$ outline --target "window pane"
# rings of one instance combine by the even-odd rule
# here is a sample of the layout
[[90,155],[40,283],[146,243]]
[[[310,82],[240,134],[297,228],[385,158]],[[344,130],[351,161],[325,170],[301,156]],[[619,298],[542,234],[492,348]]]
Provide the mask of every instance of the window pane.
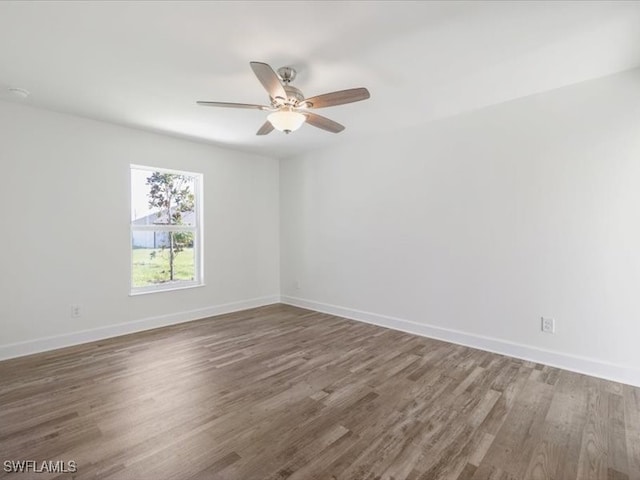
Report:
[[131,217],[133,225],[166,225],[175,224],[192,226],[196,225],[195,207],[196,177],[187,174],[173,173],[137,168],[131,168]]
[[195,237],[193,232],[140,231],[133,230],[132,235],[132,286],[136,288],[169,283],[176,284],[194,281],[196,276],[194,242]]

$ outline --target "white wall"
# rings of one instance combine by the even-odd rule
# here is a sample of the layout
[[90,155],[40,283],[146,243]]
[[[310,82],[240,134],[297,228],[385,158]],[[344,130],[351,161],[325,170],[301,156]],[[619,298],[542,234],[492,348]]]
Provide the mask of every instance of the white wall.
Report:
[[[394,131],[392,121],[387,135],[281,161],[241,153],[0,101],[1,237],[0,314],[0,358],[276,301],[281,291],[285,301],[639,384],[640,291],[640,72],[630,72],[495,106],[407,131]],[[131,163],[203,172],[205,177],[205,288],[129,297],[129,239],[128,170]],[[544,315],[557,319],[556,335],[541,334],[538,319]],[[83,316],[71,319],[69,305],[82,304]]]
[[[407,131],[393,131],[393,118],[379,120],[390,123],[387,135],[281,161],[281,288],[285,301],[466,343],[640,384],[640,174],[640,73],[633,71],[502,104]],[[556,335],[540,333],[540,316],[556,318]]]
[[[279,168],[277,160],[251,155],[10,103],[0,102],[0,206],[1,214],[0,293],[0,358],[203,316],[224,311],[277,301],[279,292],[278,183]],[[205,287],[130,297],[129,167],[131,163],[200,172],[204,174]],[[71,319],[70,306],[73,302],[82,305],[82,317]],[[63,336],[51,341],[41,341],[49,336]],[[85,329],[94,333],[76,335]]]

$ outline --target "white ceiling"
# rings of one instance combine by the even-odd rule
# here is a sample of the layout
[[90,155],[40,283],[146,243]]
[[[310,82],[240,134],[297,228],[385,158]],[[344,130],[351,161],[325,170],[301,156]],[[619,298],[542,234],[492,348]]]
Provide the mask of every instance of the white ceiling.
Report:
[[[8,86],[25,88],[33,94],[23,103],[159,132],[198,139],[233,148],[282,157],[360,137],[391,131],[640,66],[640,2],[403,2],[397,1],[313,2],[52,2],[0,2],[0,98],[20,102],[5,91]],[[276,132],[262,138],[255,135],[267,112],[198,107],[196,99],[266,104],[267,96],[248,65],[253,60],[266,62],[275,67],[293,65],[300,71],[294,84],[308,96],[365,85],[373,97],[364,102],[330,108],[317,112],[348,126],[337,136],[307,125],[289,136]]]

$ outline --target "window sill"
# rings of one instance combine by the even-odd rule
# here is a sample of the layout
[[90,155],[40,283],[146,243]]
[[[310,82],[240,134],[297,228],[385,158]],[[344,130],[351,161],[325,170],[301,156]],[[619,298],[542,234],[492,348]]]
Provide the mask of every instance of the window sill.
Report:
[[146,288],[142,288],[139,290],[134,290],[130,291],[129,295],[130,297],[150,294],[166,292],[189,289],[197,288],[206,286],[206,283],[192,283],[194,284],[182,285],[175,285],[163,287]]

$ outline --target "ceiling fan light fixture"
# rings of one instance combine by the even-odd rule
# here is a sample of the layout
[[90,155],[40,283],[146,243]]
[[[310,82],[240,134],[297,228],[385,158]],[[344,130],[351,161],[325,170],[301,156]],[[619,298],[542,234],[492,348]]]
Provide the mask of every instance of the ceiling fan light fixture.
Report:
[[284,109],[270,114],[267,118],[274,128],[288,134],[300,128],[306,119],[305,115],[288,109]]
[[276,74],[271,66],[265,63],[252,61],[250,65],[254,73],[268,94],[270,100],[268,105],[205,101],[198,101],[197,104],[204,106],[250,109],[256,109],[271,112],[268,118],[255,134],[259,136],[264,136],[276,129],[287,134],[297,130],[305,123],[328,132],[336,134],[341,132],[346,128],[337,122],[312,112],[309,110],[346,104],[361,101],[370,98],[368,90],[363,87],[341,90],[306,98],[298,88],[291,85],[291,81],[295,78],[296,73],[294,67],[281,67]]

